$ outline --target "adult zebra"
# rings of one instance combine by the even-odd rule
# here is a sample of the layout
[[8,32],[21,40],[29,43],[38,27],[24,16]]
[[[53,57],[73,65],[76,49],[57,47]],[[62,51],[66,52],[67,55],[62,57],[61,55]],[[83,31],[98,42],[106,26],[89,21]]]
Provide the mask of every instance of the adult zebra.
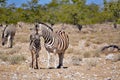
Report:
[[13,43],[14,37],[16,33],[16,29],[15,25],[11,24],[10,25],[6,25],[3,30],[2,35],[2,45],[5,46],[3,45],[7,44],[7,40],[9,43],[9,48],[12,48],[13,47]]
[[[35,25],[38,26],[40,30],[39,33],[44,39],[44,44],[47,51],[48,57],[48,69],[49,67],[50,53],[58,54],[59,58],[59,65],[54,67],[60,68],[63,67],[63,62],[64,54],[69,45],[69,38],[67,34],[66,35],[65,31],[59,30],[55,32],[54,32],[52,28],[46,24],[41,22],[40,22],[37,24]],[[56,64],[56,61],[55,62]]]

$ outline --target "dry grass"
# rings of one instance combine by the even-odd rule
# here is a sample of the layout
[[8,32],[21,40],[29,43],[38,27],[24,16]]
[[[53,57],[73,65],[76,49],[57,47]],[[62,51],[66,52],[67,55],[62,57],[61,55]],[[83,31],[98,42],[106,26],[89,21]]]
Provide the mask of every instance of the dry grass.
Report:
[[83,54],[84,58],[87,58],[91,57],[91,53],[89,52],[84,52]]
[[76,66],[80,65],[81,60],[82,62],[82,57],[78,56],[72,56],[71,61],[72,59],[72,64]]
[[23,34],[17,34],[15,38],[15,42],[19,42],[24,43],[29,42],[29,34],[25,33],[21,33]]
[[74,49],[72,48],[68,48],[66,52],[68,54],[70,54],[74,52]]
[[16,46],[12,48],[8,48],[6,49],[0,50],[0,54],[7,54],[8,55],[16,53],[20,51],[21,47],[20,46]]
[[[112,26],[112,24],[95,24],[97,25],[92,25],[92,27],[88,25],[89,26],[83,26],[83,28],[81,32],[76,32],[78,31],[74,28],[70,28],[66,30],[69,34],[70,41],[70,45],[73,47],[69,47],[66,53],[69,53],[77,55],[84,55],[82,56],[86,58],[93,57],[100,57],[101,54],[100,53],[101,47],[103,47],[106,45],[104,44],[111,45],[111,44],[118,45],[119,47],[120,43],[119,44],[120,38],[119,36],[120,32],[120,28],[116,29],[115,30]],[[85,41],[85,43],[80,42],[82,41]]]
[[0,59],[3,61],[8,61],[8,55],[6,54],[0,54]]
[[95,49],[97,50],[86,51],[82,53],[83,57],[86,58],[96,57],[100,57],[100,50],[99,49]]
[[11,64],[18,64],[26,60],[25,56],[21,55],[10,55],[4,54],[0,54],[0,58],[2,61],[9,62]]
[[[18,79],[23,80],[44,80],[48,79],[55,80],[68,80],[72,79],[77,80],[88,80],[86,79],[95,80],[102,80],[111,79],[116,80],[120,78],[119,75],[120,65],[120,61],[118,61],[120,58],[120,56],[116,57],[116,62],[113,62],[105,60],[105,56],[101,56],[100,51],[100,49],[104,46],[111,44],[115,44],[119,45],[120,37],[119,39],[120,29],[115,30],[107,24],[107,28],[106,29],[106,25],[102,25],[101,24],[97,25],[92,25],[92,28],[88,28],[91,26],[83,27],[83,28],[81,32],[77,32],[79,31],[77,29],[72,27],[72,25],[69,25],[65,32],[69,34],[70,41],[70,45],[68,49],[66,50],[64,60],[64,67],[68,67],[67,68],[59,69],[46,69],[47,61],[48,58],[47,57],[46,51],[42,46],[41,54],[39,58],[39,63],[40,69],[36,70],[34,70],[29,67],[29,63],[31,62],[31,55],[28,48],[29,42],[28,43],[29,37],[29,27],[25,26],[24,28],[26,29],[23,29],[16,34],[15,39],[15,47],[14,45],[12,49],[5,48],[0,46],[0,64],[0,73],[1,71],[0,78],[2,80]],[[53,61],[51,58],[51,62],[54,62],[54,58]],[[44,45],[43,42],[42,45]],[[5,63],[10,63],[8,64]],[[18,64],[16,65],[13,64]],[[2,63],[3,61],[3,65]]]
[[24,61],[26,60],[25,56],[21,55],[11,55],[13,56],[9,56],[8,60],[10,64],[19,64]]
[[9,48],[1,50],[0,51],[0,58],[2,61],[9,62],[11,64],[16,64],[20,63],[20,62],[25,60],[25,57],[22,55],[16,54],[17,52],[18,54],[21,48],[20,46],[14,46],[13,48]]
[[86,61],[87,63],[87,69],[91,69],[92,67],[96,67],[97,65],[97,60],[95,59],[90,58],[90,59]]

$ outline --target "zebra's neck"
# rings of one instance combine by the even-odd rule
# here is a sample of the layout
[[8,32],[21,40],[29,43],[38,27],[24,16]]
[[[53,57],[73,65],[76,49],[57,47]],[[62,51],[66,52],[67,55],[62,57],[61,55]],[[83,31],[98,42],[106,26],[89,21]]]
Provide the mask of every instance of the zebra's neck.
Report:
[[53,36],[52,31],[51,31],[47,29],[43,29],[42,31],[42,35],[44,39],[46,45],[46,43],[52,43],[53,39]]

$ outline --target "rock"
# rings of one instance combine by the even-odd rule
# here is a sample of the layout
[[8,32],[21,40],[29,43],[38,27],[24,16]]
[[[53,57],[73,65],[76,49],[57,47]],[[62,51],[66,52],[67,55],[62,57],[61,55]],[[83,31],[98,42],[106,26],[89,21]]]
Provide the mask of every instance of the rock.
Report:
[[13,80],[18,80],[17,74],[13,74],[12,79]]
[[107,60],[113,60],[114,58],[114,54],[109,54],[104,58]]
[[108,54],[105,58],[106,60],[110,60],[115,62],[120,60],[120,54]]
[[103,79],[105,80],[113,80],[109,77],[107,78]]

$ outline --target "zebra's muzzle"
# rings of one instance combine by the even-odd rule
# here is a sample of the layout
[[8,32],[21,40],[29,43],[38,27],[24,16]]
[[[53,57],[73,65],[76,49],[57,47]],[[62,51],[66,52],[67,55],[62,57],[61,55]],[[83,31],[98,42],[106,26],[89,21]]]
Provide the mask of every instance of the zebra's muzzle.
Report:
[[3,41],[2,43],[3,47],[5,44]]

